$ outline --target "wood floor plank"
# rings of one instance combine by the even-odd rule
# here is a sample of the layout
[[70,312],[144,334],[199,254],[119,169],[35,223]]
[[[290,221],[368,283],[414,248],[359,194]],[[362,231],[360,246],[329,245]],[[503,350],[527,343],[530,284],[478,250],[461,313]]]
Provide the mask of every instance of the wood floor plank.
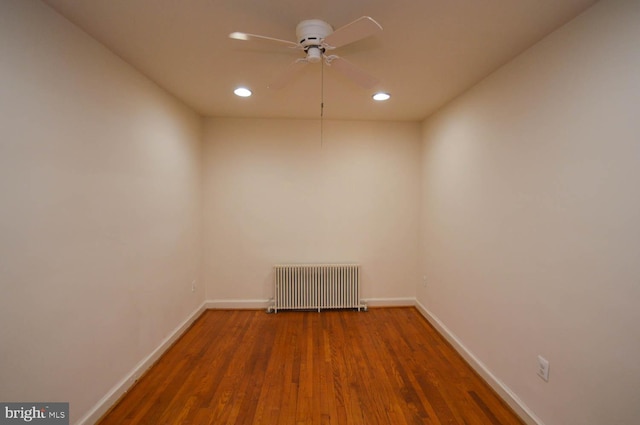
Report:
[[344,424],[441,425],[449,424],[472,425],[520,425],[524,424],[418,312],[415,308],[376,308],[366,312],[342,311],[265,313],[261,311],[206,311],[99,423],[103,425],[119,424],[223,424],[340,425]]

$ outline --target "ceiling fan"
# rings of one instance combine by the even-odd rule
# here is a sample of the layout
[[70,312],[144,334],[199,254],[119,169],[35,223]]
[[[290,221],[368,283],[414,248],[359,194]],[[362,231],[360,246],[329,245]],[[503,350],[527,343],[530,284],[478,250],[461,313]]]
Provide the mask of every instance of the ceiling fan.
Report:
[[277,43],[295,49],[304,51],[306,57],[295,59],[281,75],[268,85],[269,88],[278,89],[284,87],[289,80],[309,63],[317,63],[323,60],[325,64],[337,70],[360,86],[369,89],[373,87],[378,83],[378,79],[341,57],[334,54],[328,54],[333,50],[360,40],[382,31],[382,26],[369,16],[362,16],[354,21],[334,31],[331,25],[319,19],[304,20],[297,25],[296,30],[297,42],[241,32],[234,32],[228,35],[232,39],[248,41],[259,40]]

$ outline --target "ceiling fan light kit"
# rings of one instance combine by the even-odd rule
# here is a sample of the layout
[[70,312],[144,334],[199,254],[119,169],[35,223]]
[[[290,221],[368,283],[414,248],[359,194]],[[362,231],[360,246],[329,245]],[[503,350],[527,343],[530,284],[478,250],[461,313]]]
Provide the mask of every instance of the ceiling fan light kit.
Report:
[[319,47],[315,46],[311,46],[306,49],[306,55],[307,53],[306,60],[310,63],[317,63],[321,61],[324,51],[324,50]]

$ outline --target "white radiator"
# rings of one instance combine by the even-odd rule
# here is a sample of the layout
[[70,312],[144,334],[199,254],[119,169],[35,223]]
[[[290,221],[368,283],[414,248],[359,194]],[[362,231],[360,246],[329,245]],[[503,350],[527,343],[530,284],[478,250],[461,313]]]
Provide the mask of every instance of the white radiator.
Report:
[[360,266],[356,264],[292,264],[288,265],[274,265],[274,273],[275,293],[273,306],[268,311],[288,310],[299,309],[299,310],[344,309],[350,308],[366,310],[366,305],[362,304],[359,297],[360,275]]

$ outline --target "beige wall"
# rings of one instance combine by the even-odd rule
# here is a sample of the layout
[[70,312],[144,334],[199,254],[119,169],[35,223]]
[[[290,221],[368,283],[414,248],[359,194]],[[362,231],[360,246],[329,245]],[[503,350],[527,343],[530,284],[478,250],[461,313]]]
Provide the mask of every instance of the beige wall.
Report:
[[70,401],[72,424],[85,415],[204,301],[203,286],[191,293],[191,280],[200,280],[201,174],[200,159],[201,119],[39,1],[2,0],[0,8],[0,401]]
[[363,266],[363,298],[404,298],[404,304],[415,296],[418,238],[420,124],[414,123],[325,121],[321,146],[319,121],[299,120],[224,119],[207,119],[205,130],[205,177],[204,188],[205,252],[204,268],[208,300],[265,300],[273,296],[272,264],[298,262],[360,262]]
[[[422,270],[428,277],[427,287],[418,286],[418,298],[493,374],[501,380],[547,425],[636,424],[640,415],[637,399],[640,392],[640,340],[638,332],[640,321],[640,198],[638,190],[640,163],[640,48],[640,1],[602,1],[469,91],[423,124]],[[550,360],[550,381],[546,383],[536,376],[538,353]]]

